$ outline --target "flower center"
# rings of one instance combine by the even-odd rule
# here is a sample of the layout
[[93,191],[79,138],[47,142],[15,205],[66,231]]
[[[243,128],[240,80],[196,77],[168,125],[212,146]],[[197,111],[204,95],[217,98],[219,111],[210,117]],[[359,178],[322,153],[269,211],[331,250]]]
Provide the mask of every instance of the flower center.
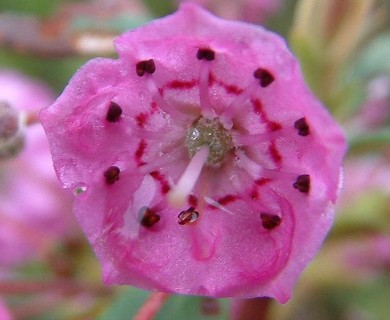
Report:
[[223,163],[226,153],[233,149],[234,145],[230,134],[217,119],[208,119],[200,116],[189,129],[187,133],[185,143],[190,157],[192,158],[199,150],[203,146],[209,146],[209,151],[206,163],[208,166],[218,167]]

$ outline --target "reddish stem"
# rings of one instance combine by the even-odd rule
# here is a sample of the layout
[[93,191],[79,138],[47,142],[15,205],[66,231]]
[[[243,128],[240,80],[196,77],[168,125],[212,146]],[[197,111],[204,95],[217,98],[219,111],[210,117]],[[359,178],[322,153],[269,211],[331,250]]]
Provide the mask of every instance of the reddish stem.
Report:
[[266,320],[268,317],[268,312],[271,305],[272,299],[268,298],[255,298],[251,299],[245,299],[237,300],[233,301],[233,313],[232,320]]
[[134,320],[152,320],[155,316],[160,310],[163,305],[168,298],[170,294],[159,292],[153,292],[138,311],[134,318]]

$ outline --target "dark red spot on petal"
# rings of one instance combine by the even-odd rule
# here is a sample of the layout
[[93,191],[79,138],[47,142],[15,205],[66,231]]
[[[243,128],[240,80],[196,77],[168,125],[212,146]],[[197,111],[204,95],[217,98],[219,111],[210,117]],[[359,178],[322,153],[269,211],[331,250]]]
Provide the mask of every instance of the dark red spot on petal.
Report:
[[147,146],[147,144],[145,140],[143,139],[141,140],[140,141],[138,147],[136,150],[135,155],[135,159],[138,165],[140,166],[146,164],[142,161],[142,157],[144,153]]
[[208,48],[199,48],[197,54],[197,59],[200,60],[204,60],[211,61],[215,59],[215,52],[212,50]]
[[257,68],[259,69],[255,70],[254,74],[253,74],[256,79],[260,79],[259,80],[261,87],[266,87],[268,86],[275,80],[273,75],[267,70],[262,68]]
[[144,127],[149,116],[147,116],[149,115],[145,113],[141,113],[139,114],[135,117],[135,118],[138,126],[142,128],[144,128]]
[[270,153],[271,157],[272,158],[274,162],[279,163],[282,161],[282,157],[276,146],[274,141],[270,144],[268,149]]
[[155,64],[153,59],[151,59],[147,60],[141,61],[136,64],[136,72],[138,76],[142,77],[145,73],[152,74],[155,72]]
[[198,81],[196,80],[188,81],[184,81],[174,80],[166,84],[166,87],[170,89],[179,89],[177,90],[186,89],[190,89],[194,87],[198,84]]
[[253,200],[258,200],[259,198],[259,193],[256,187],[255,187],[251,190],[250,194],[250,198]]
[[218,203],[222,205],[226,205],[237,200],[237,197],[233,195],[229,194],[217,200]]
[[120,169],[118,167],[114,166],[110,166],[104,173],[105,180],[107,184],[111,185],[115,183],[115,182],[119,180]]
[[293,187],[303,193],[308,193],[310,190],[310,175],[306,174],[302,175],[300,175],[298,176],[296,181],[293,183]]
[[308,136],[310,133],[310,128],[306,121],[305,117],[298,119],[294,124],[294,129],[295,127],[298,131],[298,134],[301,136]]
[[195,222],[198,218],[199,217],[199,213],[197,211],[196,212],[194,207],[190,207],[189,209],[183,211],[182,210],[178,216],[178,223],[181,225],[183,225]]
[[226,93],[238,95],[242,93],[243,91],[244,90],[234,85],[225,84],[221,82],[221,84],[225,89],[228,92]]
[[261,186],[265,185],[266,184],[272,180],[268,178],[259,178],[261,179],[257,179],[255,182],[256,185]]
[[281,224],[281,217],[277,216],[279,215],[274,215],[266,213],[260,213],[260,217],[262,224],[263,227],[268,230],[272,230],[273,229]]
[[158,109],[157,103],[153,101],[151,104],[151,112],[152,114],[156,112]]
[[150,228],[154,226],[160,219],[160,215],[156,214],[153,210],[147,207],[142,207],[144,208],[141,208],[139,213],[141,225],[147,228]]
[[191,207],[197,207],[198,201],[197,197],[193,195],[189,195],[188,198],[188,202]]
[[215,77],[213,73],[211,71],[209,74],[209,80],[208,78],[209,86],[212,86],[213,85],[215,81]]
[[276,131],[281,129],[282,127],[282,125],[278,123],[273,121],[269,121],[268,123],[267,121],[267,126],[270,131]]
[[106,115],[106,120],[109,122],[118,122],[120,119],[122,112],[122,108],[116,103],[111,101]]
[[258,99],[253,99],[252,101],[253,109],[254,107],[254,112],[263,116],[263,106],[262,102]]
[[168,193],[169,192],[171,188],[170,188],[169,184],[165,178],[163,174],[162,174],[158,171],[154,171],[150,173],[151,176],[160,183],[161,188],[161,192],[164,194]]

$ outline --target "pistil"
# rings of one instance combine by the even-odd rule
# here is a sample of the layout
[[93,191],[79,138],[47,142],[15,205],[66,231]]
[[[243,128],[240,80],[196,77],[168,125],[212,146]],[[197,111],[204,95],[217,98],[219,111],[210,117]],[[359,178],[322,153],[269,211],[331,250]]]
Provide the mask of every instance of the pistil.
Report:
[[183,206],[185,203],[187,198],[190,194],[194,187],[200,175],[201,171],[207,160],[209,153],[209,146],[202,146],[192,158],[189,164],[180,178],[178,182],[174,188],[168,193],[168,200],[171,205],[178,208]]

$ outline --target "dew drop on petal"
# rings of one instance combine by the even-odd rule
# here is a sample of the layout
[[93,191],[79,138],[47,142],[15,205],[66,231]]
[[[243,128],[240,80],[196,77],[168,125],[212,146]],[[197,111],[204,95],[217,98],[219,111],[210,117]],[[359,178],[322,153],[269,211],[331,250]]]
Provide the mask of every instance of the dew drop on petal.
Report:
[[73,194],[76,196],[80,196],[85,194],[88,188],[87,189],[87,185],[83,184],[79,184],[76,188],[73,189]]

